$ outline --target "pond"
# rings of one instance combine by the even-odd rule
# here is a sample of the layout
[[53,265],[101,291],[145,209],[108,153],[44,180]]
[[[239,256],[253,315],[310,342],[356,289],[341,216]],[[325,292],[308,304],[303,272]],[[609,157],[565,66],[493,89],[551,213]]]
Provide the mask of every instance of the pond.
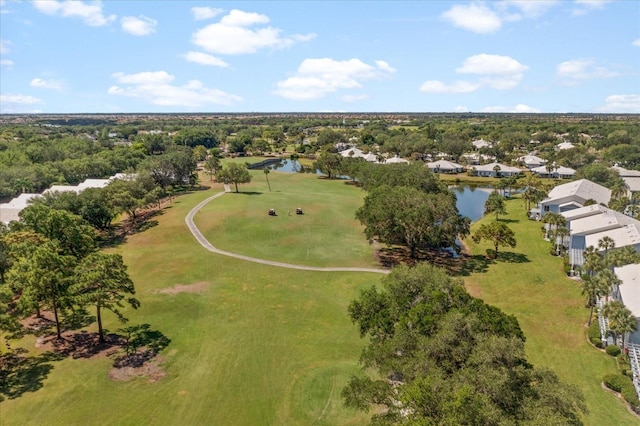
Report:
[[[456,194],[457,200],[457,206],[461,215],[470,218],[472,222],[479,219],[483,216],[484,210],[484,205],[493,189],[488,187],[480,187],[466,185],[462,186],[453,186],[449,188]],[[281,159],[280,161],[276,161],[268,166],[271,170],[288,173],[314,173],[313,168],[302,166],[297,160],[285,159]],[[315,174],[323,174],[319,171],[315,170]]]
[[457,198],[457,207],[460,214],[467,217],[473,221],[480,219],[484,213],[484,204],[493,190],[493,188],[483,187],[478,187],[466,185],[464,186],[458,186],[450,187],[450,190],[454,192]]

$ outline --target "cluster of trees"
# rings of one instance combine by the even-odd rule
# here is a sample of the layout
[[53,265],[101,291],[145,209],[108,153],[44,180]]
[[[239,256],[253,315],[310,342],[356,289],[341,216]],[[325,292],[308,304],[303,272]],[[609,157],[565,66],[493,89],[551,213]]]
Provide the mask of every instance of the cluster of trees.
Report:
[[358,328],[362,337],[369,336],[369,341],[361,356],[362,365],[375,371],[371,376],[353,376],[342,392],[346,405],[366,411],[374,409],[373,423],[378,424],[463,424],[486,425],[536,423],[542,419],[549,424],[581,424],[581,415],[586,412],[584,397],[576,387],[562,383],[551,370],[536,368],[527,361],[524,348],[525,339],[516,319],[468,294],[461,280],[450,277],[442,270],[426,264],[413,267],[399,266],[382,280],[382,290],[374,287],[364,291],[349,306],[349,315]]
[[368,193],[364,200],[364,205],[357,210],[356,217],[364,226],[366,237],[371,240],[375,239],[387,245],[400,245],[409,248],[412,257],[416,257],[419,249],[429,248],[454,247],[456,238],[469,235],[470,219],[460,216],[456,206],[456,197],[438,177],[421,164],[417,163],[409,165],[401,164],[380,166],[364,163],[357,174],[358,181]]
[[[598,248],[591,246],[586,249],[583,254],[584,262],[582,267],[581,282],[582,294],[586,296],[586,305],[590,310],[588,323],[591,324],[596,301],[605,296],[607,302],[604,306],[601,313],[609,320],[609,328],[617,342],[617,336],[622,336],[624,345],[624,334],[635,332],[637,325],[636,317],[620,302],[616,300],[609,300],[609,296],[619,294],[619,286],[623,283],[615,274],[612,268],[640,262],[640,255],[630,245],[616,250],[614,241],[609,237],[603,237],[598,243]],[[598,251],[604,251],[603,255]]]
[[123,322],[128,321],[121,311],[125,304],[137,309],[139,302],[133,297],[135,289],[120,255],[99,253],[96,248],[96,231],[80,217],[65,210],[59,210],[41,204],[28,207],[22,212],[20,222],[12,222],[12,228],[0,227],[0,330],[18,333],[24,328],[20,320],[33,315],[42,319],[48,311],[50,320],[54,323],[57,337],[61,339],[65,320],[81,315],[86,316],[86,309],[94,309],[101,343],[105,341],[102,315],[105,310],[111,311]]

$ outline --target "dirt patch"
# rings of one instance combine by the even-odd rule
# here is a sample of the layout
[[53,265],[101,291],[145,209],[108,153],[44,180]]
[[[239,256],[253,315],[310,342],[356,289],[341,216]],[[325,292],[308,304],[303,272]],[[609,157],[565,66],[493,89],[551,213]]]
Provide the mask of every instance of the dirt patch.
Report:
[[173,287],[168,288],[164,289],[158,291],[158,293],[167,294],[173,295],[181,293],[193,293],[200,294],[206,291],[210,284],[209,282],[203,282],[199,282],[187,285],[178,284]]
[[121,381],[128,381],[137,377],[144,377],[148,378],[149,383],[155,383],[167,374],[165,372],[161,366],[162,362],[164,361],[162,357],[156,356],[153,359],[146,361],[139,366],[134,366],[112,367],[109,371],[109,376],[112,380]]

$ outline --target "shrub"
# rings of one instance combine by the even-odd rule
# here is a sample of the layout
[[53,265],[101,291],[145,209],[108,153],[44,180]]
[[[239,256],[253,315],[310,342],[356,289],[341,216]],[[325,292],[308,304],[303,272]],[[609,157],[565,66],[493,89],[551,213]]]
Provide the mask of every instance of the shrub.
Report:
[[636,408],[640,406],[640,401],[637,394],[636,390],[631,380],[627,378],[621,393],[624,398],[631,406]]
[[597,321],[593,321],[587,330],[587,333],[589,340],[593,342],[594,338],[600,341],[600,329],[599,325]]
[[603,344],[602,339],[601,341],[600,337],[590,337],[589,339],[592,344],[596,347],[598,348],[602,348]]
[[621,352],[620,348],[616,345],[608,345],[606,348],[606,353],[611,356],[615,356],[614,357],[618,356]]
[[617,392],[621,392],[622,388],[623,388],[624,384],[625,377],[618,374],[608,374],[603,377],[603,381],[606,387]]

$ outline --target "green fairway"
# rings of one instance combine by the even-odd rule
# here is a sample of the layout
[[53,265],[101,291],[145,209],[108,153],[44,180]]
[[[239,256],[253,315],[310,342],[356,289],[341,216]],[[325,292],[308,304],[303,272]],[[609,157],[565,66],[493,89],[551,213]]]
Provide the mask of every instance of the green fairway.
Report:
[[[117,250],[124,256],[142,304],[137,312],[127,312],[132,324],[148,323],[171,339],[169,347],[161,354],[165,376],[153,384],[146,377],[117,383],[107,377],[112,359],[66,360],[52,363],[53,368],[41,389],[1,403],[1,424],[235,424],[361,424],[365,416],[341,407],[340,391],[350,376],[357,371],[361,343],[346,314],[346,306],[357,294],[359,289],[379,281],[379,274],[301,272],[257,265],[211,254],[198,245],[184,225],[184,216],[198,202],[213,193],[204,191],[179,198],[159,218],[159,225],[133,237]],[[195,283],[199,293],[162,294],[158,290]],[[121,326],[109,314],[107,327],[113,330]]]
[[[219,249],[265,259],[312,266],[346,266],[369,267],[376,266],[373,249],[364,237],[360,224],[354,217],[354,212],[362,203],[364,192],[341,180],[329,180],[312,175],[273,172],[268,176],[272,191],[269,191],[263,171],[252,171],[253,180],[251,184],[239,186],[241,193],[231,193],[209,203],[196,215],[195,222],[208,240]],[[266,213],[271,208],[275,209],[278,216],[270,216]],[[296,215],[296,208],[302,208],[304,215]]]
[[[146,323],[172,340],[161,354],[160,374],[155,382],[144,376],[125,382],[109,379],[112,357],[52,361],[42,387],[0,403],[0,425],[156,424],[161,425],[358,425],[366,423],[369,415],[343,408],[339,393],[351,375],[359,371],[358,361],[363,344],[347,314],[347,305],[363,289],[379,283],[380,274],[296,271],[251,263],[211,253],[200,246],[186,228],[184,217],[199,202],[221,190],[218,184],[213,189],[180,196],[157,217],[158,225],[133,236],[115,250],[123,255],[143,306],[136,311],[126,310],[131,325]],[[254,171],[254,182],[240,187],[242,194],[227,194],[209,203],[196,217],[196,222],[214,246],[230,251],[293,263],[328,266],[374,266],[373,253],[353,215],[364,193],[342,181],[328,181],[313,175],[270,173],[271,193],[262,171]],[[577,283],[564,277],[561,259],[548,255],[547,244],[540,237],[540,224],[526,220],[519,200],[507,204],[519,247],[505,251],[525,256],[511,256],[512,263],[501,260],[489,265],[487,273],[464,277],[470,292],[518,317],[527,338],[527,353],[532,363],[554,369],[562,379],[580,387],[586,395],[590,412],[585,421],[587,425],[638,424],[620,401],[599,387],[602,375],[614,371],[614,360],[587,345],[583,326],[588,314]],[[122,327],[111,313],[105,314],[105,326],[113,331]],[[479,264],[486,246],[469,242]],[[267,208],[276,208],[280,216],[268,217]],[[302,207],[307,214],[297,218],[294,208]],[[23,342],[36,353],[32,338]]]
[[[551,368],[564,381],[577,385],[586,395],[589,412],[585,423],[591,425],[627,425],[638,424],[638,419],[628,412],[624,404],[615,397],[601,388],[600,383],[603,375],[615,372],[615,359],[595,349],[587,342],[585,325],[590,311],[584,307],[585,299],[580,293],[579,282],[570,279],[565,275],[561,258],[549,254],[550,243],[542,238],[541,223],[529,220],[525,217],[523,203],[519,198],[507,202],[508,215],[504,218],[516,234],[517,248],[499,248],[506,253],[523,255],[510,256],[511,260],[500,259],[489,265],[487,273],[475,274],[464,279],[467,287],[473,295],[516,316],[527,339],[526,346],[528,358],[535,366]],[[469,237],[465,242],[469,245],[477,259],[491,246],[487,243],[475,244]],[[472,231],[481,224],[495,218],[485,217],[473,225]]]

